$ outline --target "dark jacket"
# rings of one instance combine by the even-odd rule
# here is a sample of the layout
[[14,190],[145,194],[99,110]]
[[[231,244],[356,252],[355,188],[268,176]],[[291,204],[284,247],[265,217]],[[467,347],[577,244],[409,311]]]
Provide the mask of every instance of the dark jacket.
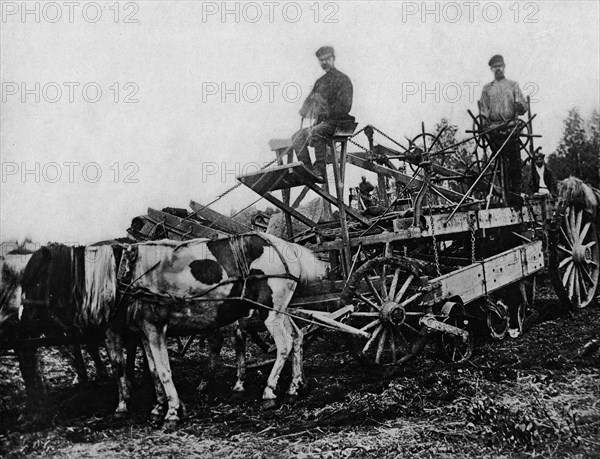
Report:
[[349,113],[352,106],[353,92],[353,87],[349,77],[335,68],[334,67],[315,82],[313,89],[305,101],[300,112],[301,116],[306,117],[311,117],[316,114],[317,122],[329,121],[346,120],[352,118]]
[[[555,178],[550,170],[546,164],[544,167],[544,181],[549,191],[552,195],[556,196],[557,192],[557,184]],[[540,179],[535,164],[533,164],[531,169],[530,188],[532,193],[538,192],[539,188]]]
[[370,194],[374,189],[374,187],[370,182],[366,181],[361,181],[359,185],[359,189],[361,196],[370,196]]

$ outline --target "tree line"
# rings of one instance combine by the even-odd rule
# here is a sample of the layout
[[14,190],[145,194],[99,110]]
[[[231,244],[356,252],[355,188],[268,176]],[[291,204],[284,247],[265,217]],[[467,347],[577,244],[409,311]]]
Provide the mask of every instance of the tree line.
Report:
[[594,187],[600,188],[600,114],[599,110],[594,110],[588,120],[584,119],[577,108],[573,108],[569,112],[567,117],[564,121],[562,138],[556,150],[546,157],[547,164],[554,174],[558,181],[569,176],[574,175]]

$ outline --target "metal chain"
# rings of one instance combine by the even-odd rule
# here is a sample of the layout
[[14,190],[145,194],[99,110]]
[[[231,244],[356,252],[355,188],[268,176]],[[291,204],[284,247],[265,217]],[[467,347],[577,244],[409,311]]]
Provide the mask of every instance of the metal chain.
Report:
[[408,149],[402,145],[386,134],[377,128],[373,126],[372,125],[373,130],[377,132],[392,142],[396,145],[400,147],[406,151]]
[[427,186],[426,191],[426,195],[428,203],[430,222],[431,233],[434,252],[434,258],[436,269],[437,276],[440,278],[441,274],[438,249],[435,232],[433,215],[431,199],[430,186]]
[[475,235],[475,229],[473,219],[473,215],[469,215],[469,228],[470,232],[471,248],[471,264],[475,263],[476,259],[475,254],[475,244],[476,240]]
[[[400,147],[405,151],[407,151],[407,148],[374,126],[371,126],[373,130],[377,132],[390,141],[396,145]],[[363,132],[366,127],[366,126],[360,130],[358,131],[348,139],[348,141],[357,146],[363,150],[368,153],[372,153],[371,150],[370,150],[363,146],[352,140],[351,139],[362,132]]]
[[373,153],[370,150],[354,141],[350,138],[349,137],[348,141],[353,144],[357,146],[363,150],[368,153]]

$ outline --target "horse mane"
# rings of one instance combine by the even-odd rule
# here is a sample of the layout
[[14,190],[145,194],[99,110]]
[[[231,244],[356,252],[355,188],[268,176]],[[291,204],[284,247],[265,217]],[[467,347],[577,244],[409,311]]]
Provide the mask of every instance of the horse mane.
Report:
[[[80,259],[76,260],[78,254],[81,258],[82,253],[79,249],[76,254],[76,247],[66,245],[59,243],[53,243],[47,246],[51,256],[51,264],[48,279],[48,285],[51,301],[51,309],[73,305],[77,309],[77,299],[81,299],[83,288],[81,271],[83,267]],[[69,318],[74,317],[70,313]]]
[[577,205],[585,207],[590,213],[595,214],[600,204],[600,190],[596,190],[578,178],[573,176],[571,176],[558,183],[558,191],[559,197],[565,201],[567,205]]
[[84,247],[84,273],[82,281],[84,285],[83,291],[84,293],[81,306],[78,310],[77,324],[81,326],[98,326],[105,325],[109,320],[116,302],[117,288],[117,261],[113,245],[108,241],[104,245],[94,244]]

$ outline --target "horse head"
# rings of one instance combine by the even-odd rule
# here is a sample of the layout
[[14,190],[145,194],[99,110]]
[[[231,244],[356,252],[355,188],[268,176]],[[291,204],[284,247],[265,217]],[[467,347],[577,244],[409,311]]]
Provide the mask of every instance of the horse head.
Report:
[[558,183],[558,191],[559,197],[565,201],[567,205],[579,205],[585,207],[586,211],[592,215],[596,216],[600,205],[600,190],[595,189],[576,177],[571,176]]

